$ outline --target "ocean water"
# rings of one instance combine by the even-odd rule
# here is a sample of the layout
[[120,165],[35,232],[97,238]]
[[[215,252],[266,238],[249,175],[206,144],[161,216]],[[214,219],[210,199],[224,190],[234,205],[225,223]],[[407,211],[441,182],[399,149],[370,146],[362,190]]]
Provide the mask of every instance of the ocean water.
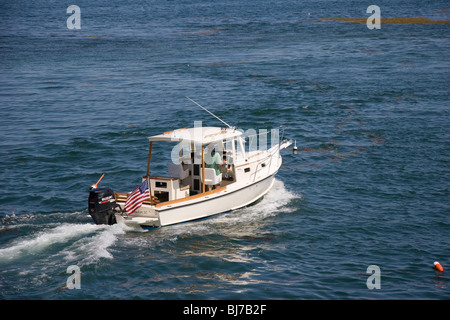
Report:
[[[0,270],[0,299],[103,299],[180,299],[281,299],[450,299],[450,200],[449,170],[450,150],[450,41],[449,24],[381,24],[381,29],[368,29],[366,24],[319,20],[319,18],[368,18],[367,7],[373,3],[381,8],[381,17],[426,17],[433,20],[450,20],[448,1],[380,1],[365,4],[359,1],[235,1],[55,1],[4,1],[0,5]],[[146,169],[149,136],[180,127],[192,127],[195,120],[202,120],[205,127],[222,125],[186,99],[188,95],[228,122],[242,129],[269,129],[283,127],[286,137],[295,140],[299,151],[283,150],[283,165],[272,190],[256,205],[199,221],[151,230],[131,229],[121,225],[95,226],[87,213],[88,188],[105,172],[101,185],[125,192],[134,189]],[[81,8],[81,29],[68,29],[66,8],[73,3]],[[67,288],[68,267],[76,265],[81,272],[80,289]],[[164,148],[152,154],[152,173],[164,174],[165,162],[158,164],[157,157],[164,157]],[[366,269],[374,264],[380,270],[377,279]],[[433,271],[433,261],[442,263],[444,272]],[[370,290],[368,282],[379,285]]]

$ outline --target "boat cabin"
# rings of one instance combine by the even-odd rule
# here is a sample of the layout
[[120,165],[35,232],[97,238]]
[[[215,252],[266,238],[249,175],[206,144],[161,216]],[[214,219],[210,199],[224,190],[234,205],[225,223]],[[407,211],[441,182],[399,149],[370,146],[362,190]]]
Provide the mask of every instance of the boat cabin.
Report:
[[[175,201],[207,192],[212,192],[236,181],[236,168],[235,164],[244,159],[246,154],[244,140],[241,136],[243,132],[230,128],[226,129],[215,127],[196,127],[188,129],[184,128],[166,132],[162,134],[149,137],[150,143],[147,166],[147,173],[142,179],[149,179],[150,190],[152,201],[146,203],[158,206],[169,201]],[[167,165],[167,176],[150,176],[150,167],[153,142],[175,142],[171,154],[171,158]],[[118,200],[126,200],[126,195],[119,195]],[[216,163],[211,163],[215,157]],[[221,159],[218,165],[217,158]]]

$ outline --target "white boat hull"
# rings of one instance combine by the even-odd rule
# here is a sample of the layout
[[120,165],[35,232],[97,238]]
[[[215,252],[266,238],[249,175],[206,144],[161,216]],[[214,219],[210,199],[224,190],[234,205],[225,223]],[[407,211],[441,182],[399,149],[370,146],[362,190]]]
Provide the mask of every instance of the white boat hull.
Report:
[[217,214],[234,210],[250,205],[265,195],[270,190],[274,183],[275,178],[275,174],[266,178],[236,190],[232,188],[222,188],[217,192],[199,197],[191,200],[164,206],[155,209],[155,212],[151,215],[152,207],[143,205],[140,216],[135,216],[131,215],[125,217],[119,214],[116,215],[117,222],[122,222],[128,225],[147,227],[157,227],[170,225],[209,217]]
[[159,212],[159,218],[162,226],[174,224],[187,221],[199,219],[236,209],[249,205],[265,195],[270,189],[274,182],[274,176],[272,176],[239,190],[231,191],[225,190],[206,197],[199,202],[190,204],[184,204],[179,207],[166,209]]

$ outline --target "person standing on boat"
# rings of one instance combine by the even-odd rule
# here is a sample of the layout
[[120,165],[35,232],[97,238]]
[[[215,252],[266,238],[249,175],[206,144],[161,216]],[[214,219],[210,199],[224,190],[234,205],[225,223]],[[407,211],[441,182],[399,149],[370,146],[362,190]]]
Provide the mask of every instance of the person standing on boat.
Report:
[[[219,167],[226,165],[226,161],[221,158],[220,154],[215,151],[214,145],[210,144],[208,147],[208,151],[205,156],[205,167],[207,168],[211,168],[215,169],[216,176],[220,175],[220,171]],[[220,186],[221,185],[215,185],[216,188]]]

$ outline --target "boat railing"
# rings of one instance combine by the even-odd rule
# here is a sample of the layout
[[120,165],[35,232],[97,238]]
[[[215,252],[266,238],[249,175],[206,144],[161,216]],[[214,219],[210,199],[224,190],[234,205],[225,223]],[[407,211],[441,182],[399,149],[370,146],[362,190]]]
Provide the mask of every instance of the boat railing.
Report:
[[279,146],[284,136],[284,130],[281,126],[281,136],[280,133],[280,129],[271,129],[270,131],[266,129],[259,129],[258,134],[255,129],[250,129],[244,132],[242,136],[243,142],[245,146],[245,152],[250,153],[253,151],[266,151],[270,149],[275,146]]
[[[124,192],[116,192],[114,193],[116,202],[121,203],[125,203],[128,197],[131,193],[131,192],[126,193]],[[152,196],[152,200],[144,200],[143,204],[155,205],[159,203],[160,202],[158,198],[154,196]]]

